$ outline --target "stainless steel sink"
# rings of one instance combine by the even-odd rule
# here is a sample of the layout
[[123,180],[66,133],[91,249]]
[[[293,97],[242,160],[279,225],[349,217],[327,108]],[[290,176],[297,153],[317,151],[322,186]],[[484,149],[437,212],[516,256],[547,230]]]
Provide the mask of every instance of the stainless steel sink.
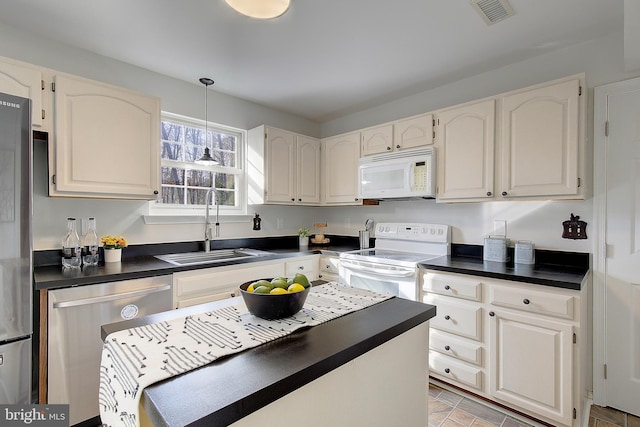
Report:
[[241,249],[235,249],[213,250],[209,252],[194,252],[160,255],[154,256],[157,258],[172,264],[181,266],[213,263],[232,260],[271,255],[271,253],[266,251],[251,249],[239,248]]

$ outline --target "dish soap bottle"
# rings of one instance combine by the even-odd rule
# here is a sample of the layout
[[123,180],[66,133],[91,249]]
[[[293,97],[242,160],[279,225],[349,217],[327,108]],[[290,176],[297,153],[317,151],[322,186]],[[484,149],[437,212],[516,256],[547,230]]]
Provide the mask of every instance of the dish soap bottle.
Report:
[[62,244],[62,266],[66,268],[79,268],[81,265],[81,249],[80,240],[76,228],[76,218],[67,218],[67,231]]
[[99,256],[98,251],[99,243],[96,231],[96,222],[94,217],[89,218],[89,223],[87,232],[83,238],[82,247],[83,265],[97,265]]

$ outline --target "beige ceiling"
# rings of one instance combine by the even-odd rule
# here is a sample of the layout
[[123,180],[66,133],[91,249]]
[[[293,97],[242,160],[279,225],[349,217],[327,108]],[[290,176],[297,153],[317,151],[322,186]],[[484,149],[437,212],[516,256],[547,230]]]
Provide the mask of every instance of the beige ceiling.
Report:
[[553,50],[599,37],[623,28],[623,0],[509,0],[516,15],[488,27],[466,0],[293,0],[290,10],[283,17],[267,21],[252,20],[236,13],[220,0],[0,0],[0,23],[29,30],[51,39],[197,84],[199,77],[206,76],[215,80],[216,90],[321,122]]

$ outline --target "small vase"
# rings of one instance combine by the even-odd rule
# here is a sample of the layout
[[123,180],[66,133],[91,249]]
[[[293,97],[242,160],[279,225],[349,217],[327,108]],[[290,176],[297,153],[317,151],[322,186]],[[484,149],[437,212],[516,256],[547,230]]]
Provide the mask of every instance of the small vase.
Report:
[[307,236],[299,236],[299,244],[300,248],[307,248],[309,244],[309,237]]
[[118,262],[122,261],[121,260],[122,250],[120,247],[119,249],[113,248],[105,248],[104,251],[104,257],[105,263]]

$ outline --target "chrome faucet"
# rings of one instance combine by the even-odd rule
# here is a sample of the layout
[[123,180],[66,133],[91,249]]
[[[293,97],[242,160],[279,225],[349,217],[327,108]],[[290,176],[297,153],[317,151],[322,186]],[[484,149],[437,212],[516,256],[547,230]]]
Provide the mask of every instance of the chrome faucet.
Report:
[[211,195],[213,192],[215,199],[216,210],[215,233],[215,237],[219,237],[219,229],[220,225],[219,220],[219,205],[218,194],[213,186],[208,189],[205,198],[206,211],[205,212],[204,239],[205,252],[210,252],[211,230],[209,218],[210,214],[210,203]]

